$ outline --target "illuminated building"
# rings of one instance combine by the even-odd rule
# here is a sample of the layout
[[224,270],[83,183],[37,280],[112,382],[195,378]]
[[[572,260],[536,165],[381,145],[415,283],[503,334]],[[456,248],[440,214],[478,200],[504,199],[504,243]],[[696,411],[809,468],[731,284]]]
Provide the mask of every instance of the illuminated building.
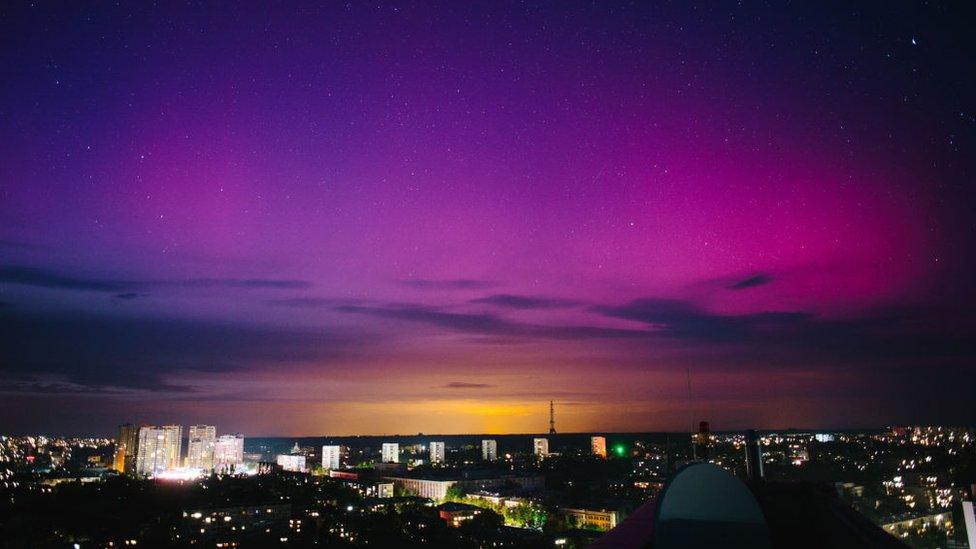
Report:
[[300,455],[289,454],[287,455],[277,455],[277,463],[284,471],[297,472],[306,472],[306,456]]
[[607,455],[606,438],[602,436],[591,436],[591,451],[593,455],[606,459]]
[[341,463],[342,447],[338,445],[326,445],[322,447],[322,467],[328,470],[340,469]]
[[186,463],[186,467],[208,471],[214,469],[214,452],[216,437],[216,430],[214,426],[204,425],[190,425],[188,435],[188,441]]
[[381,461],[384,463],[399,463],[399,443],[383,443],[381,453],[382,453],[382,457]]
[[497,460],[497,442],[494,440],[488,439],[486,440],[482,440],[482,456],[483,460],[488,461],[493,461]]
[[244,464],[244,437],[240,434],[234,435],[223,435],[216,439],[214,447],[213,458],[214,469],[219,472],[228,473],[233,473]]
[[140,426],[137,449],[136,472],[140,475],[153,476],[160,473],[178,468],[181,460],[182,427],[178,425],[169,425],[165,426]]
[[473,519],[484,511],[482,508],[472,505],[454,502],[447,502],[438,507],[438,515],[450,525],[454,527],[458,527],[465,521]]
[[448,489],[455,485],[466,493],[490,490],[497,490],[514,486],[525,491],[532,491],[541,489],[544,485],[544,476],[535,474],[520,474],[509,471],[485,471],[477,472],[469,471],[462,473],[444,469],[438,469],[419,474],[406,473],[395,475],[384,475],[383,479],[392,482],[398,487],[413,495],[438,500],[446,498]]
[[124,424],[119,427],[119,434],[116,442],[114,464],[113,468],[120,473],[133,472],[135,467],[139,437],[139,427],[131,424]]
[[432,441],[429,446],[430,454],[430,460],[432,464],[439,463],[443,463],[445,460],[445,442],[440,442]]
[[694,458],[706,461],[709,459],[709,449],[711,441],[710,427],[708,421],[701,421],[699,425],[699,431],[692,435],[694,447]]
[[572,524],[579,528],[594,528],[598,530],[606,531],[615,527],[620,519],[621,515],[618,511],[601,509],[565,508],[559,508],[559,512],[568,518]]
[[548,439],[544,438],[534,438],[533,441],[534,455],[541,457],[546,457],[549,453],[549,443]]

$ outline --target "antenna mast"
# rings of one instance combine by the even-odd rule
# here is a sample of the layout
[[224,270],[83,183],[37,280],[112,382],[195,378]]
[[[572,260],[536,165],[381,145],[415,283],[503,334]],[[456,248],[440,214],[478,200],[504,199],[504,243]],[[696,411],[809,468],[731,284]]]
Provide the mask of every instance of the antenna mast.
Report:
[[554,435],[556,434],[554,414],[554,402],[550,399],[550,409],[549,430],[549,434]]

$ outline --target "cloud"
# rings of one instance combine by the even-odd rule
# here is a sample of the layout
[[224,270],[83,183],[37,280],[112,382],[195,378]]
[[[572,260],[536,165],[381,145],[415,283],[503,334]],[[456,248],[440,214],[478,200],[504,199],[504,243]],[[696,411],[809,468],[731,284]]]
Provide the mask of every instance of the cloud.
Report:
[[858,316],[843,318],[824,318],[809,312],[766,312],[740,315],[711,313],[688,301],[648,298],[633,301],[624,305],[593,307],[593,311],[609,317],[639,322],[647,325],[656,339],[681,345],[699,359],[705,353],[712,353],[718,360],[758,368],[797,364],[851,364],[863,366],[945,358],[970,360],[976,356],[976,340],[971,320],[959,317],[952,321],[946,319],[947,312],[921,309],[895,308],[869,311]]
[[114,297],[118,299],[125,300],[132,300],[143,296],[143,294],[132,292],[127,292],[125,293],[116,294]]
[[187,287],[200,288],[224,287],[235,288],[276,289],[306,289],[311,287],[311,283],[305,280],[285,279],[247,279],[225,278],[198,278],[179,281],[161,281],[154,283],[161,285],[175,285]]
[[101,292],[121,292],[132,286],[122,281],[90,279],[61,274],[46,270],[23,267],[9,266],[0,268],[0,283],[7,283],[46,288]]
[[463,382],[453,381],[455,382],[450,382],[443,385],[442,388],[455,389],[473,389],[490,388],[495,386],[490,384],[480,383]]
[[428,290],[471,290],[491,288],[498,285],[496,282],[483,280],[471,279],[406,279],[398,281],[399,284],[417,289]]
[[16,266],[0,266],[0,283],[5,283],[53,289],[112,293],[129,295],[134,294],[134,290],[149,288],[170,287],[197,288],[220,288],[271,289],[281,290],[294,289],[306,289],[311,287],[311,283],[304,280],[284,279],[236,278],[200,278],[161,280],[137,280],[94,278],[61,273],[53,270]]
[[344,305],[334,308],[339,312],[354,313],[426,324],[454,331],[472,334],[526,338],[566,340],[578,340],[608,338],[633,338],[647,335],[647,331],[593,326],[549,325],[531,324],[512,321],[491,314],[446,312],[436,308],[418,305],[396,305],[374,306]]
[[184,392],[191,389],[171,381],[185,372],[230,373],[283,364],[306,363],[326,365],[353,354],[364,346],[363,337],[318,330],[303,330],[229,324],[180,319],[140,319],[90,314],[54,313],[30,314],[12,310],[0,310],[0,378],[7,383],[42,383],[50,381],[101,390],[136,390],[156,392]]
[[579,304],[577,301],[554,298],[522,296],[507,294],[496,294],[471,300],[470,303],[486,304],[515,309],[542,309],[565,308],[573,307]]
[[768,284],[773,281],[773,277],[767,274],[757,274],[729,285],[729,289],[736,290],[741,290],[755,287]]

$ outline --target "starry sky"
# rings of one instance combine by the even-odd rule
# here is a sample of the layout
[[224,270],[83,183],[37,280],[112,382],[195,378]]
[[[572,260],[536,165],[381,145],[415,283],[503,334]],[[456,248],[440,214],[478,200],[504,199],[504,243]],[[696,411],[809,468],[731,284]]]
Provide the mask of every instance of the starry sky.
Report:
[[904,423],[973,424],[976,360],[974,191],[976,120],[972,15],[953,2],[706,2],[378,2],[280,2],[233,7],[220,3],[4,3],[0,12],[0,431],[109,434],[122,422],[215,423],[219,431],[261,435],[505,432],[545,432],[552,398],[560,431],[684,430],[704,418],[716,429],[864,427]]

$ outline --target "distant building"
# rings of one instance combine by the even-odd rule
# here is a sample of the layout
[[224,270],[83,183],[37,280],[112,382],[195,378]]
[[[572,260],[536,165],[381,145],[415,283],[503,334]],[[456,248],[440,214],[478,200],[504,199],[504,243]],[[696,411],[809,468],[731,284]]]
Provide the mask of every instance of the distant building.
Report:
[[214,469],[219,472],[226,473],[233,473],[238,471],[244,464],[244,436],[240,434],[234,435],[222,435],[215,441],[214,454]]
[[606,438],[602,436],[591,436],[591,451],[593,455],[606,459],[607,455]]
[[487,439],[482,441],[482,457],[484,461],[497,461],[497,444],[496,440]]
[[298,472],[307,472],[306,463],[306,456],[302,455],[288,454],[278,455],[276,461],[283,471]]
[[701,421],[699,424],[699,428],[698,432],[692,435],[694,446],[695,458],[700,460],[707,461],[709,458],[709,451],[711,443],[711,436],[709,423],[706,421]]
[[449,526],[458,527],[465,521],[470,520],[482,513],[484,509],[480,507],[468,504],[452,502],[448,502],[438,506],[438,513],[439,517],[447,522]]
[[131,473],[135,472],[139,435],[139,427],[132,424],[124,424],[119,427],[119,433],[116,443],[115,454],[113,468],[120,473]]
[[573,526],[577,528],[594,528],[599,530],[606,531],[613,529],[617,525],[620,520],[621,516],[619,512],[614,510],[598,509],[572,508],[559,508],[559,512],[568,518]]
[[186,467],[208,471],[214,469],[214,451],[216,439],[216,430],[214,426],[204,425],[190,425],[188,435],[188,441],[186,463]]
[[963,501],[962,504],[964,519],[964,523],[969,547],[971,548],[976,547],[976,512],[974,512],[974,505],[972,501]]
[[815,436],[815,440],[822,443],[830,442],[834,442],[835,438],[834,434],[826,433],[816,433]]
[[433,464],[440,464],[444,463],[445,459],[445,443],[443,442],[432,441],[429,445],[430,453],[430,462]]
[[439,469],[433,472],[421,474],[402,473],[394,475],[383,475],[383,479],[391,481],[398,487],[412,495],[438,500],[442,500],[446,497],[448,489],[452,486],[457,486],[467,492],[471,492],[497,490],[514,487],[526,491],[540,490],[544,484],[544,479],[542,475],[526,473],[521,474],[506,470],[502,471],[461,472]]
[[381,461],[384,463],[399,463],[399,443],[382,443],[382,456]]
[[322,468],[329,470],[336,470],[341,467],[342,447],[339,445],[324,445],[322,448]]
[[534,438],[533,441],[534,455],[541,457],[546,457],[549,453],[549,443],[548,439],[544,438]]
[[173,470],[179,467],[181,459],[182,433],[182,427],[177,425],[168,425],[166,426],[143,426],[139,428],[138,450],[136,462],[136,473],[140,475],[153,476],[163,472]]

